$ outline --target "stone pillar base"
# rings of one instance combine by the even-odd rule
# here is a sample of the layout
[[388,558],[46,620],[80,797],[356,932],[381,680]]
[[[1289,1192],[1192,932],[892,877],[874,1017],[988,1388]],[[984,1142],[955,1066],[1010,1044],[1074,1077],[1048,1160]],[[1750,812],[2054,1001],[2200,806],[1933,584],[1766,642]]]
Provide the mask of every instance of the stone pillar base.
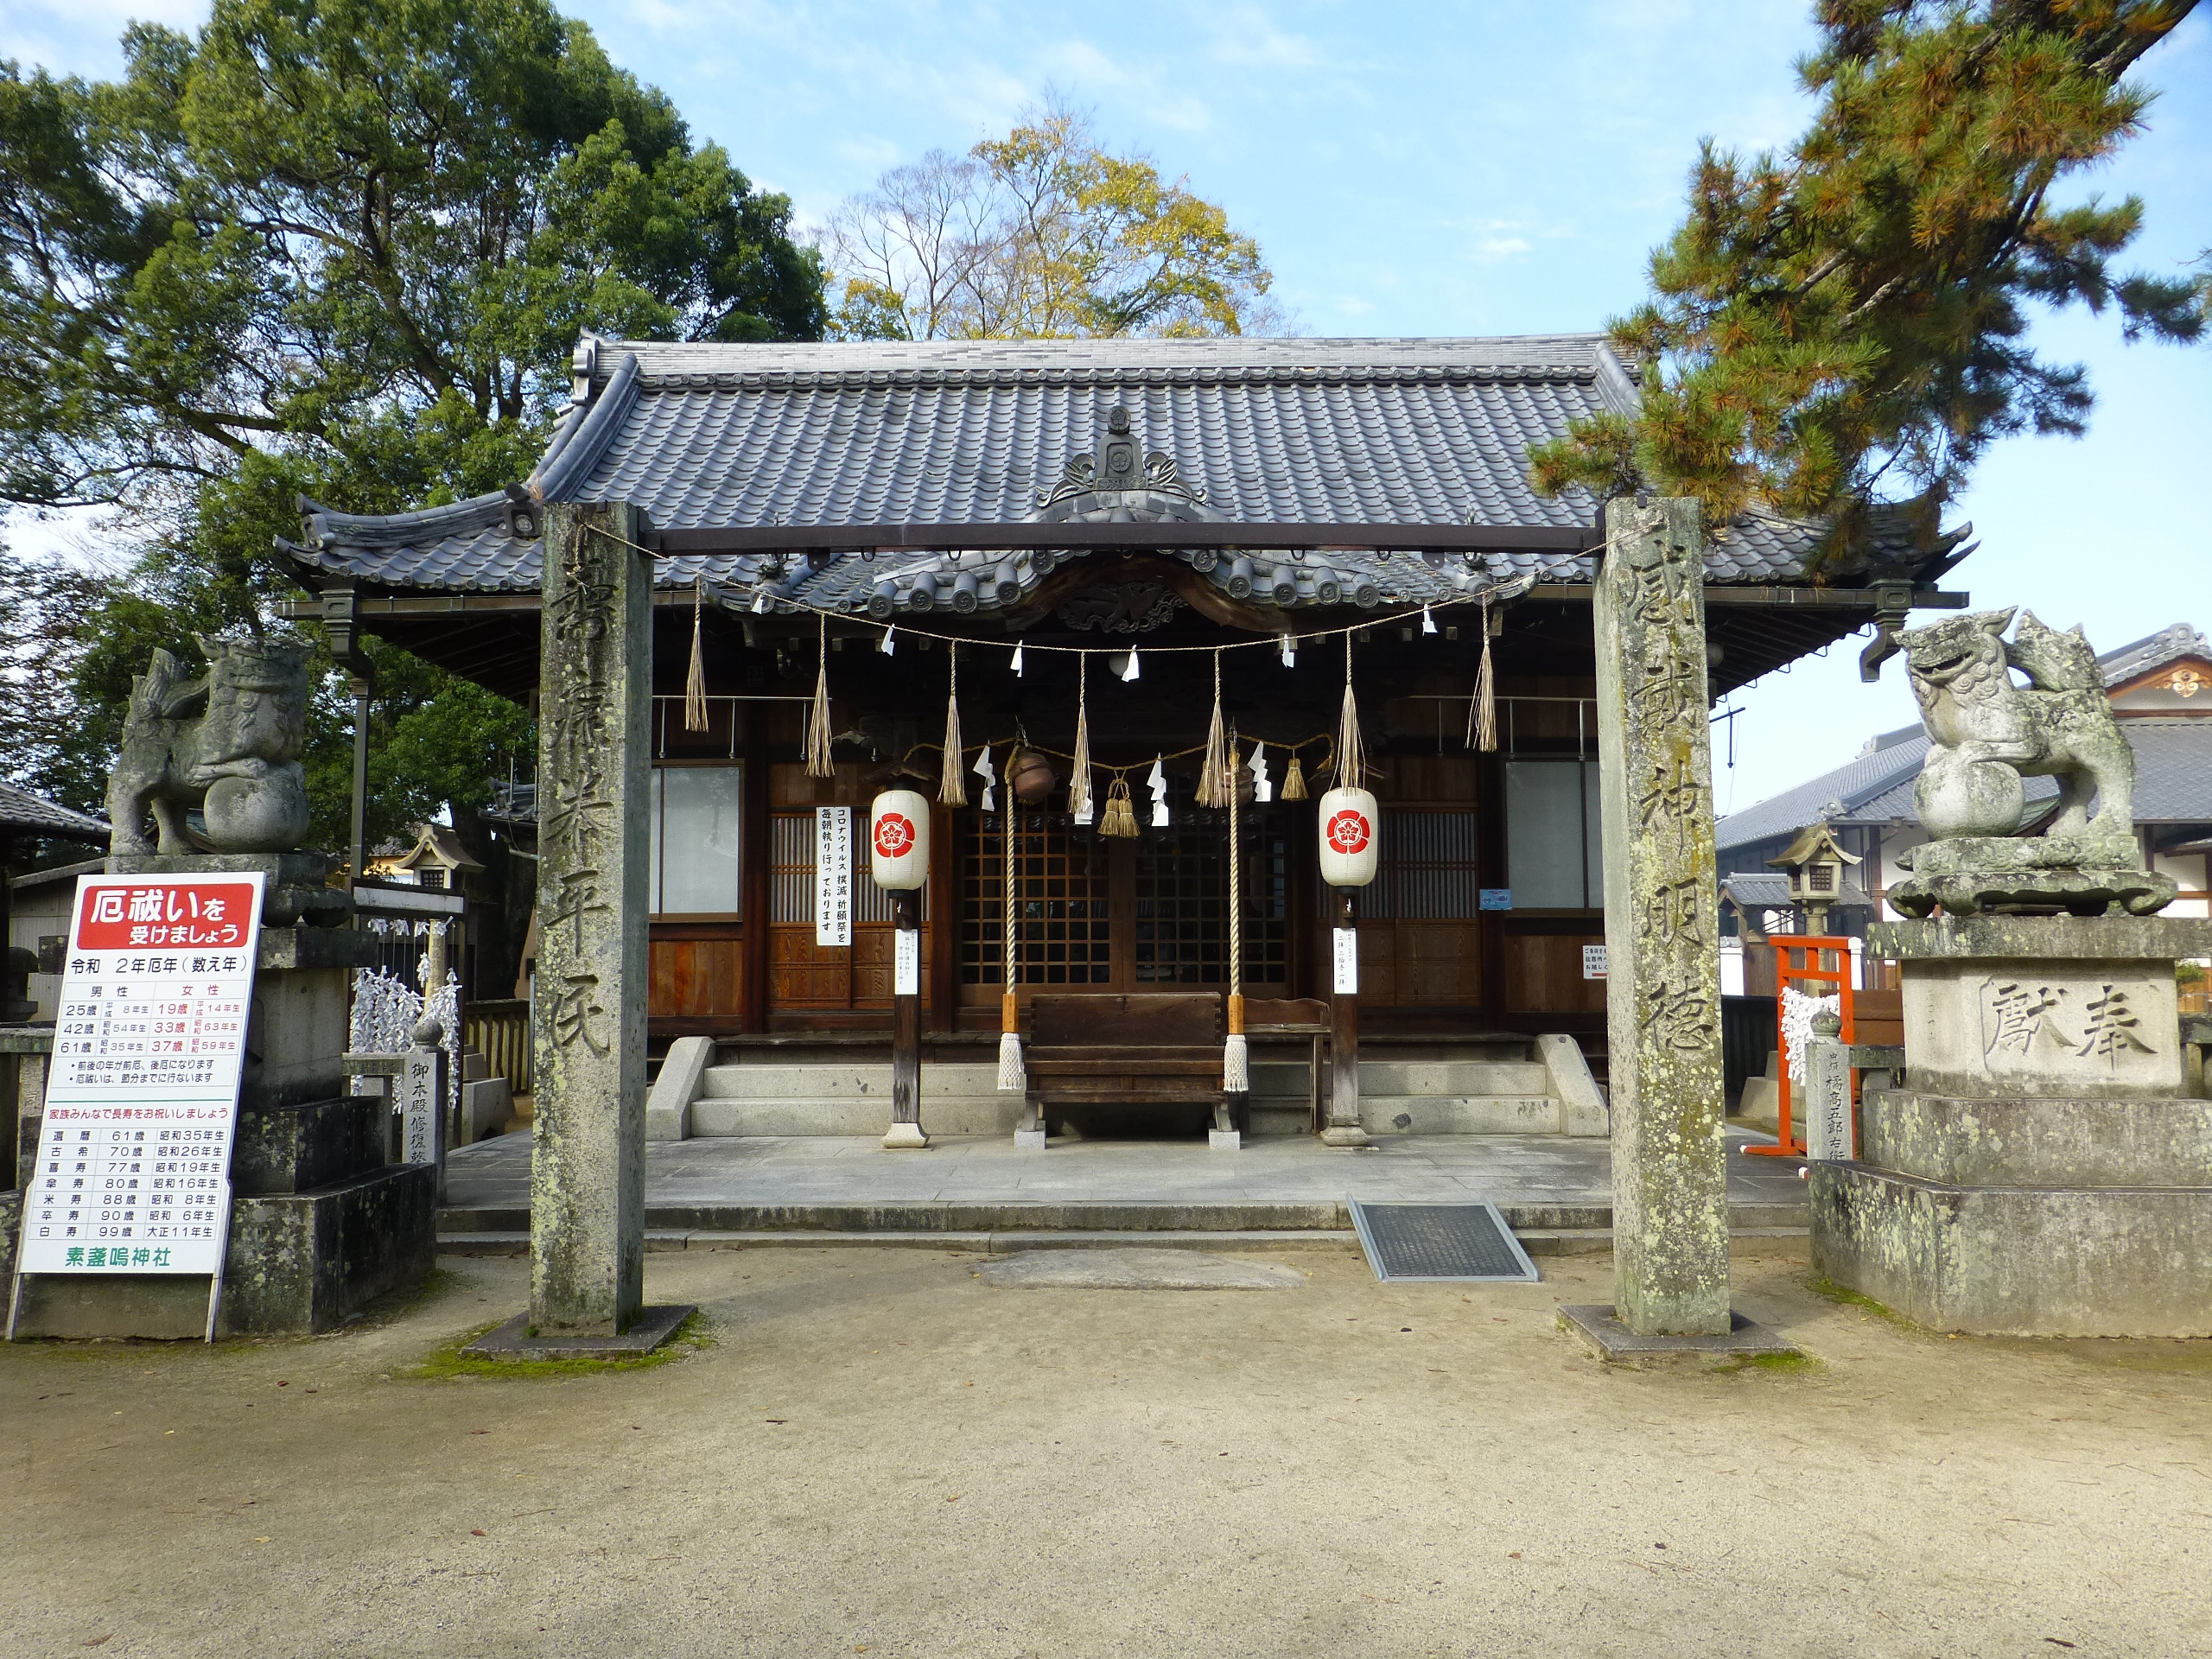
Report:
[[881,1145],[887,1150],[912,1150],[926,1149],[931,1144],[928,1137],[918,1123],[893,1123],[882,1139]]
[[2212,1337],[2212,1187],[2052,1187],[1966,1186],[1854,1163],[1815,1163],[1809,1166],[1812,1260],[1816,1274],[1934,1329],[2012,1337]]
[[1370,1147],[1372,1143],[1366,1131],[1355,1125],[1333,1125],[1323,1130],[1320,1138],[1324,1146],[1348,1149],[1360,1149]]
[[[435,1252],[435,1168],[423,1166],[390,1166],[308,1192],[238,1197],[233,1200],[218,1336],[317,1333],[337,1328],[385,1294],[421,1287],[431,1271]],[[103,1278],[47,1274],[24,1279],[17,1335],[22,1338],[200,1339],[204,1334],[209,1283],[203,1276],[141,1274]]]

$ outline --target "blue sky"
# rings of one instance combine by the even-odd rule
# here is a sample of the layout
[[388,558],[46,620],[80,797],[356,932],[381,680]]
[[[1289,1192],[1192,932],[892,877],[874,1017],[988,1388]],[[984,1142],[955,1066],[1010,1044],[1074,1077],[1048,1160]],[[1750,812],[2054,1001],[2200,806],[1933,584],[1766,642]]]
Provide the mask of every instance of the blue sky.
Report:
[[[1109,144],[1147,150],[1258,238],[1277,276],[1276,293],[1313,334],[1505,334],[1593,327],[1639,297],[1645,256],[1680,215],[1685,173],[1701,135],[1745,149],[1787,142],[1808,118],[1790,65],[1812,40],[1807,7],[1788,1],[1590,0],[1587,3],[1091,5],[596,0],[575,5],[617,61],[671,92],[700,135],[719,140],[758,182],[791,194],[802,220],[815,223],[887,166],[997,132],[1049,90],[1095,112]],[[2107,649],[2183,619],[2212,629],[2212,514],[2195,488],[2212,469],[2212,348],[2123,347],[2112,319],[2068,315],[2039,325],[2047,351],[2089,363],[2101,404],[2085,442],[2012,440],[1993,452],[1952,517],[1973,521],[1983,548],[1948,579],[1984,604],[2024,603]],[[2161,92],[2148,132],[2081,191],[2143,194],[2150,209],[2138,262],[2171,271],[2212,242],[2212,18],[2200,13],[2142,63],[2139,78]],[[1719,771],[1720,805],[1745,805],[1854,753],[1868,734],[1916,719],[1896,669],[1875,688],[1857,682],[1855,642],[1739,693],[1735,769]],[[130,16],[195,26],[204,3],[10,1],[0,11],[0,54],[90,75],[115,72],[118,30]]]

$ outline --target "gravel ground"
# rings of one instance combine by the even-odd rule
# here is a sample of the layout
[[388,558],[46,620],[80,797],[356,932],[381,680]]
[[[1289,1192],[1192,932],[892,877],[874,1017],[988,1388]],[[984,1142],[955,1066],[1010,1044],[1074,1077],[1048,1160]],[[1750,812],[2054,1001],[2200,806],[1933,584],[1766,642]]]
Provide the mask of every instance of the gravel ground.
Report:
[[1283,1293],[988,1287],[976,1256],[915,1250],[774,1249],[650,1255],[649,1294],[702,1306],[714,1341],[666,1365],[623,1372],[474,1377],[424,1362],[523,1303],[525,1261],[449,1259],[433,1293],[380,1320],[321,1339],[226,1346],[24,1344],[0,1351],[0,1421],[20,1471],[0,1546],[0,1654],[353,1655],[1171,1656],[2174,1654],[2212,1651],[2212,1343],[2031,1343],[1934,1338],[1811,1293],[1802,1259],[1738,1259],[1738,1306],[1798,1340],[1813,1359],[1799,1367],[1628,1370],[1600,1365],[1556,1327],[1555,1304],[1610,1300],[1605,1257],[1551,1260],[1541,1286],[1377,1285],[1352,1252],[1267,1256],[1311,1276]]

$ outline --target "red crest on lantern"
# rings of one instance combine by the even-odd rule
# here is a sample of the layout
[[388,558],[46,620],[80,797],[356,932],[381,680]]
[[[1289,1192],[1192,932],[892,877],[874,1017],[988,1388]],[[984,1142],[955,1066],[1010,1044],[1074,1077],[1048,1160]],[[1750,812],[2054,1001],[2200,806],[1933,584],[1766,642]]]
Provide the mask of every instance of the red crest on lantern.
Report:
[[1327,840],[1332,849],[1344,855],[1354,855],[1366,849],[1370,838],[1371,828],[1365,814],[1346,808],[1331,817],[1326,830]]
[[913,847],[916,838],[914,825],[909,818],[897,812],[887,811],[876,821],[874,832],[874,849],[887,858],[898,858]]

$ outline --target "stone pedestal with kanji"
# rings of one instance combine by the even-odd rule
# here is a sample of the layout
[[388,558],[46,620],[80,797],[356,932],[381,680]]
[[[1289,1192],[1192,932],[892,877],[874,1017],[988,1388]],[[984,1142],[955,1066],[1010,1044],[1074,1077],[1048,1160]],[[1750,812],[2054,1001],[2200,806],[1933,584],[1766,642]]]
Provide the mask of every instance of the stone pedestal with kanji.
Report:
[[1874,925],[1868,950],[1901,962],[1905,1028],[1905,1087],[1864,1096],[1857,1160],[1810,1167],[1813,1262],[1821,1275],[1936,1329],[2016,1336],[2212,1336],[2212,1102],[2188,1095],[2176,996],[2175,961],[2212,954],[2212,922],[2183,918],[1972,916]]

